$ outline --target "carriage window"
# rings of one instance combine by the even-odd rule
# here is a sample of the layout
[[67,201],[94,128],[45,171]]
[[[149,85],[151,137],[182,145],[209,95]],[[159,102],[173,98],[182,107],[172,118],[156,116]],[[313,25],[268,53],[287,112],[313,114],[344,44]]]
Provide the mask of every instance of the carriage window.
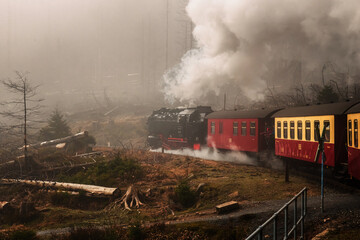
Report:
[[233,122],[233,135],[236,136],[238,135],[238,122]]
[[222,134],[223,132],[223,122],[219,122],[219,134]]
[[358,147],[358,121],[356,118],[354,121],[354,143],[355,147]]
[[250,136],[255,136],[256,134],[256,123],[254,122],[250,122]]
[[246,122],[242,122],[241,125],[241,134],[242,136],[246,136],[246,131],[247,123]]
[[323,124],[324,123],[325,126],[327,123],[327,127],[325,129],[325,140],[323,141],[328,142],[330,142],[330,122],[328,120],[324,120]]
[[318,127],[320,135],[321,135],[320,122],[317,120],[315,120],[314,123],[314,140],[316,141],[320,140],[318,138],[318,136],[316,132],[316,125]]
[[214,135],[215,133],[215,122],[211,122],[211,134]]
[[283,126],[284,124],[283,129],[283,135],[286,140],[288,136],[288,128],[287,121],[284,121]]
[[295,138],[295,126],[294,121],[290,121],[290,138],[293,139]]
[[311,125],[310,121],[306,121],[305,124],[305,139],[307,140],[311,140]]
[[277,123],[277,138],[281,138],[281,123],[279,120]]
[[348,125],[348,142],[349,146],[352,146],[352,122],[353,121],[349,120]]
[[297,124],[297,136],[298,140],[302,140],[302,121],[298,121]]

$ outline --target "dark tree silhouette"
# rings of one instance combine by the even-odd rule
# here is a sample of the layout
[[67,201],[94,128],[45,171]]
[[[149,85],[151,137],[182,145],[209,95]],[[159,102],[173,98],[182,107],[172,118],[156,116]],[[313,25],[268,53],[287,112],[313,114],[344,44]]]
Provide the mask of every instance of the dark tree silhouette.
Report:
[[40,129],[39,137],[41,141],[46,141],[61,138],[68,136],[72,134],[67,122],[64,118],[60,111],[56,108],[48,120],[48,125]]
[[9,92],[14,93],[14,98],[8,101],[0,103],[9,110],[4,110],[0,112],[0,114],[6,118],[11,119],[9,120],[13,123],[7,126],[7,131],[16,129],[20,129],[23,134],[24,138],[24,148],[25,167],[29,167],[29,162],[27,150],[28,144],[28,137],[29,119],[32,122],[36,122],[34,116],[39,114],[40,107],[40,102],[44,100],[37,98],[37,93],[36,91],[39,86],[35,86],[31,85],[27,77],[23,72],[16,71],[16,80],[9,79],[0,81],[2,84]]
[[326,85],[318,92],[317,97],[318,102],[323,103],[338,102],[339,98],[338,94],[335,92],[331,85]]

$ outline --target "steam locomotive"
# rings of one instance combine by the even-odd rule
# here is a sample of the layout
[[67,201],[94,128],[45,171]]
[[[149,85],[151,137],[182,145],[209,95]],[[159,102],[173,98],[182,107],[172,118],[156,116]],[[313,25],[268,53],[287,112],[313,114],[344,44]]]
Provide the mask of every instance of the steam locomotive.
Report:
[[185,108],[173,109],[161,109],[153,113],[148,120],[150,136],[148,137],[149,143],[152,148],[178,149],[187,147],[197,149],[206,144],[208,147],[222,150],[239,151],[247,153],[258,154],[271,151],[278,157],[308,162],[314,164],[315,155],[318,147],[318,138],[315,129],[324,129],[324,150],[326,158],[325,164],[335,170],[345,169],[350,176],[360,180],[360,151],[359,138],[360,102],[352,101],[345,102],[278,109],[264,109],[245,111],[219,111],[213,112],[210,107]]
[[189,108],[181,107],[173,109],[163,108],[153,112],[153,113],[148,119],[148,132],[149,130],[148,142],[151,148],[158,148],[162,147],[169,150],[170,149],[189,148],[200,149],[200,146],[206,144],[207,126],[207,121],[205,117],[210,113],[213,112],[210,106],[199,106],[195,108]]

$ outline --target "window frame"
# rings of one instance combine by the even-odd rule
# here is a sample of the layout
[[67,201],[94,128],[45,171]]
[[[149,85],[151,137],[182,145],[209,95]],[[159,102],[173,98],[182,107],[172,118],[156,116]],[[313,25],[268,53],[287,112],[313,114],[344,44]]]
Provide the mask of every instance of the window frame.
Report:
[[317,127],[315,127],[317,123],[318,125],[320,138],[321,136],[320,121],[318,120],[314,120],[313,124],[314,126],[314,131],[313,129],[314,135],[314,141],[319,141],[319,139],[317,139],[316,128]]
[[295,122],[294,121],[290,121],[289,128],[290,126],[290,139],[295,139]]
[[223,123],[221,120],[219,123],[219,134],[220,136],[223,132]]
[[323,123],[324,125],[322,126],[325,126],[325,123],[329,123],[327,127],[325,129],[325,133],[324,138],[325,136],[324,142],[330,142],[331,138],[331,124],[329,120],[324,120]]
[[233,123],[233,136],[238,136],[238,123],[239,122],[235,121]]
[[348,120],[348,145],[351,146],[352,146],[352,120],[350,120],[352,119]]
[[298,120],[297,123],[297,138],[298,140],[302,140],[302,134],[303,136],[302,132],[302,128],[303,130],[302,125],[302,120]]
[[310,120],[306,120],[305,123],[305,139],[306,141],[310,141],[311,139],[311,122]]
[[288,122],[287,121],[283,121],[283,138],[286,139],[288,138]]
[[[256,136],[256,121],[251,121],[250,124],[250,134],[248,135],[252,136]],[[253,127],[252,125],[253,123]]]
[[356,119],[354,119],[354,134],[353,132],[354,136],[354,145],[357,149],[358,145],[358,120]]
[[216,125],[214,121],[211,121],[210,127],[210,131],[211,135],[215,135],[216,132],[215,131],[216,126],[215,128]]
[[247,136],[247,122],[246,121],[242,121],[241,124],[241,136]]
[[277,121],[277,138],[281,138],[282,122],[281,121]]

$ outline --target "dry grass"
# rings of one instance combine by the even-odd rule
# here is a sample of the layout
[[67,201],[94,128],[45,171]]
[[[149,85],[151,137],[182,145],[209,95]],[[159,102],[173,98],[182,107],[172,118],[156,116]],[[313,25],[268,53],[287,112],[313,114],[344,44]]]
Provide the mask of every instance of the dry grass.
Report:
[[[234,200],[244,203],[277,199],[289,199],[305,186],[309,188],[308,196],[319,194],[318,186],[299,177],[291,177],[290,183],[284,183],[284,172],[252,166],[247,166],[226,162],[218,162],[181,156],[135,150],[121,153],[122,157],[129,159],[136,159],[143,172],[141,178],[132,180],[131,184],[135,184],[146,196],[144,200],[146,205],[135,211],[128,212],[121,209],[109,210],[90,210],[72,209],[71,206],[65,207],[60,203],[55,204],[51,202],[51,198],[39,197],[36,206],[40,212],[39,217],[25,224],[33,229],[51,228],[83,224],[126,224],[136,219],[141,222],[178,218],[182,218],[183,214],[190,215],[200,211],[213,210],[216,205],[227,201]],[[184,208],[171,201],[170,196],[175,193],[176,186],[183,180],[187,181],[191,189],[195,190],[200,183],[206,183],[201,193],[197,195],[195,204],[189,208]],[[24,197],[25,192],[14,187],[2,186],[2,193],[6,192],[11,194],[0,194],[0,200],[10,200],[14,198]],[[120,175],[113,184],[125,192],[130,183],[122,179]],[[84,174],[90,170],[79,170]],[[176,213],[172,216],[170,208]],[[111,177],[115,174],[111,169]],[[31,191],[36,192],[36,188]]]

